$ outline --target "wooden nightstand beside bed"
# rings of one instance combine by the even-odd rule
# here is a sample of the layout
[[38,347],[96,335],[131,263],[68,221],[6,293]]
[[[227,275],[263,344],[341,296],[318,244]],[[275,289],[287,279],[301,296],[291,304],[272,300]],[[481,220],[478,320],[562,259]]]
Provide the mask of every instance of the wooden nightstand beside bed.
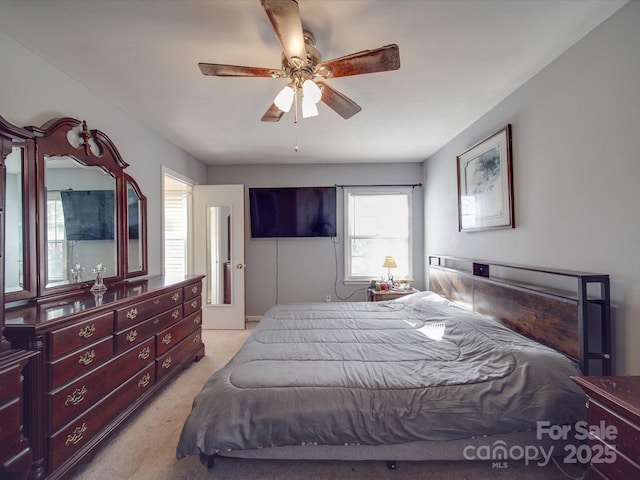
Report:
[[393,290],[377,290],[370,288],[367,292],[367,300],[374,302],[389,300],[393,300],[411,294],[419,292],[415,289],[403,290],[391,289]]
[[583,389],[587,396],[587,424],[594,429],[589,436],[590,479],[633,480],[640,478],[640,376],[588,376],[586,377],[573,377],[574,381]]

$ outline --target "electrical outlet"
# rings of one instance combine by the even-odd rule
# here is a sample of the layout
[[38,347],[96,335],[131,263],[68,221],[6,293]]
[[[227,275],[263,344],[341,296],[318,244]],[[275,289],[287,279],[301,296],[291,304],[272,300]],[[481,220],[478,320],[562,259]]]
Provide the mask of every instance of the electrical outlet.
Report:
[[325,298],[325,302],[331,302],[331,295],[326,295]]

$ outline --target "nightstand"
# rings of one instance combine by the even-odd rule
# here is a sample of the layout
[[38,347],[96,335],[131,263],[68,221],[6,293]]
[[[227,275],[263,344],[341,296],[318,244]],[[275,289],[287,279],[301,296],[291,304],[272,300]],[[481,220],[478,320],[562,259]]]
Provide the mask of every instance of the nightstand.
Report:
[[[587,422],[590,428],[595,428],[589,435],[590,459],[590,479],[631,480],[640,478],[640,376],[585,376],[587,377],[571,377],[587,394]],[[610,451],[615,450],[614,461],[607,463],[605,454]]]
[[391,300],[405,296],[411,294],[419,292],[415,289],[405,290],[381,290],[379,291],[369,288],[367,294],[368,301],[372,301],[375,302],[380,301]]

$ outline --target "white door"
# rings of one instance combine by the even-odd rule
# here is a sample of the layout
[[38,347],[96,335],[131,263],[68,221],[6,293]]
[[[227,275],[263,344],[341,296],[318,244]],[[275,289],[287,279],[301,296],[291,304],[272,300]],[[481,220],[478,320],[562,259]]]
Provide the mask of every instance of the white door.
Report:
[[203,329],[245,329],[244,217],[244,185],[196,185],[193,192],[194,232],[194,273],[204,275],[202,303],[203,319]]

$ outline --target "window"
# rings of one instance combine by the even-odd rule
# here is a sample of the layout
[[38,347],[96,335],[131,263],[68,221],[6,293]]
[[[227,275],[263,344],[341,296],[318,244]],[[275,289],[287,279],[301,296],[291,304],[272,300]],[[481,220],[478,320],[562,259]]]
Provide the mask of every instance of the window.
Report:
[[47,269],[49,282],[62,282],[67,280],[66,274],[67,270],[65,267],[67,263],[65,229],[64,217],[63,213],[61,197],[59,191],[49,191],[47,194],[47,246],[47,260],[48,264]]
[[388,270],[382,266],[386,256],[390,255],[394,257],[397,267],[390,272],[396,279],[412,280],[411,230],[411,208],[412,188],[392,189],[354,189],[344,188],[345,212],[345,281],[368,281],[387,275]]
[[162,169],[166,170],[163,177],[163,270],[165,275],[179,277],[190,273],[191,254],[190,239],[190,228],[192,183],[178,178],[174,172],[168,173],[168,169]]

